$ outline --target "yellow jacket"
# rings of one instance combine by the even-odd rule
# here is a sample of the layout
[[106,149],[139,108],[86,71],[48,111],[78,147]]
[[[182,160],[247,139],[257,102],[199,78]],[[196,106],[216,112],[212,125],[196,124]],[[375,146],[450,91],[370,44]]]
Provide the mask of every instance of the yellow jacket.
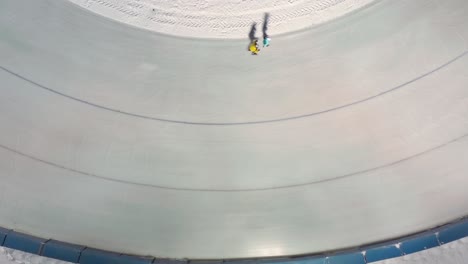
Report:
[[253,53],[257,54],[259,50],[258,51],[257,45],[257,41],[252,41],[249,47],[249,50]]

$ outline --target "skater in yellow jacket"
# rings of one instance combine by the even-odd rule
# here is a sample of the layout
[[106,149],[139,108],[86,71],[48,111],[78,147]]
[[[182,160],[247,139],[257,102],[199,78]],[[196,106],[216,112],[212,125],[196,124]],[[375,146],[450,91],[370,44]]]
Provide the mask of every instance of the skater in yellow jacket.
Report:
[[258,47],[258,40],[256,39],[252,41],[251,42],[249,46],[249,50],[252,54],[253,55],[258,55],[258,53],[260,50]]

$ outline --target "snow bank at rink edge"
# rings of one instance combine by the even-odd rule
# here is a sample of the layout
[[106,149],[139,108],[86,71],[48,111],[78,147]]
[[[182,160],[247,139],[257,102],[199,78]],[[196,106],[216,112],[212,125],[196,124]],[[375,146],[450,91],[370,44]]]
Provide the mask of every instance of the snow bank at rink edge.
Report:
[[131,26],[169,35],[194,38],[224,38],[233,39],[246,38],[253,23],[257,23],[257,32],[260,33],[265,13],[269,13],[268,34],[275,35],[298,31],[330,21],[370,5],[377,0],[311,0],[307,1],[293,0],[288,1],[280,0],[259,0],[255,1],[223,0],[197,1],[173,0],[167,1],[141,0],[136,2],[132,0],[68,0],[72,3],[99,15]]

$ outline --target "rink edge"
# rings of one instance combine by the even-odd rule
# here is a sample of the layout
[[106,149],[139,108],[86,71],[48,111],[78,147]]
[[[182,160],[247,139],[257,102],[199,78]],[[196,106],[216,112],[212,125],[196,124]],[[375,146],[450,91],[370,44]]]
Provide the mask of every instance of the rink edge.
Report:
[[204,260],[180,259],[165,259],[148,256],[135,256],[102,250],[34,236],[14,231],[14,230],[0,227],[0,242],[1,246],[68,262],[83,264],[186,264],[303,264],[364,264],[399,257],[442,245],[468,236],[468,216],[440,226],[407,236],[389,240],[336,251],[296,256],[268,258]]

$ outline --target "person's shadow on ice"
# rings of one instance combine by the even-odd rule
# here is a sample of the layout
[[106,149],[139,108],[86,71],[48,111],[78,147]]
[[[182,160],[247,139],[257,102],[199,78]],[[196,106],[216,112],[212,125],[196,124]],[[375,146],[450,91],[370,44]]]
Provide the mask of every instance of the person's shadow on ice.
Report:
[[253,55],[258,55],[258,51],[260,51],[260,49],[258,47],[258,38],[256,38],[256,25],[258,25],[254,22],[251,27],[250,31],[249,32],[249,39],[250,41],[248,47],[248,52],[249,50],[252,54]]

